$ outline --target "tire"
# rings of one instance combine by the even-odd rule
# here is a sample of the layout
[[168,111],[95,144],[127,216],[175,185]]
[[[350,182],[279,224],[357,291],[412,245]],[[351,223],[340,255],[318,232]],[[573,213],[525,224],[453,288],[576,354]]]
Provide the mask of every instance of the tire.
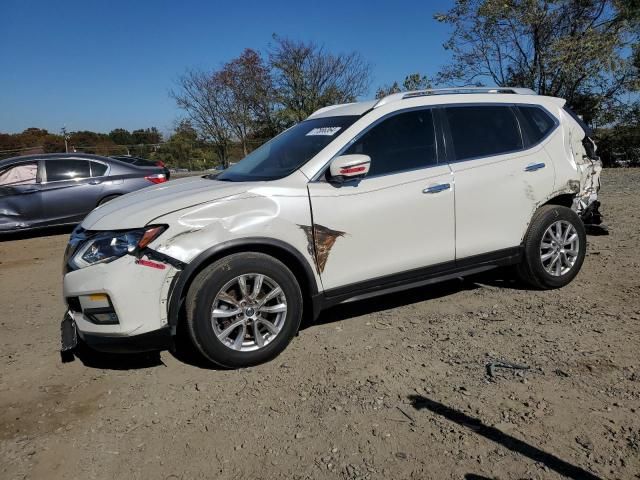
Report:
[[[268,255],[251,252],[244,252],[230,255],[217,261],[200,272],[192,282],[186,297],[186,322],[189,335],[194,345],[208,361],[225,368],[241,368],[256,365],[273,359],[284,350],[298,330],[302,318],[303,302],[300,287],[294,275],[283,263]],[[245,291],[250,295],[242,295],[240,277],[244,278]],[[261,302],[271,294],[276,295],[260,307]],[[256,284],[261,285],[261,290],[254,296]],[[257,276],[262,276],[262,281],[258,283]],[[258,345],[261,338],[263,345]]]
[[120,196],[120,195],[115,194],[117,195],[110,195],[103,198],[99,201],[97,206],[99,206],[103,205],[108,202]]
[[[572,281],[578,273],[583,263],[586,252],[586,233],[583,223],[575,212],[567,207],[555,205],[544,205],[535,212],[523,242],[524,249],[522,262],[517,266],[517,273],[522,281],[538,289],[551,289],[563,287]],[[570,242],[564,242],[565,238],[574,240]],[[558,237],[558,228],[561,232]]]

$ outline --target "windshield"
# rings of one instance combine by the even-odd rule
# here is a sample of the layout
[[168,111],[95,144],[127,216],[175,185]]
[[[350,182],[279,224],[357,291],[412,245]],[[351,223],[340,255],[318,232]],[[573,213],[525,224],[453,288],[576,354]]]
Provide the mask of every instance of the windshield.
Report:
[[307,120],[295,125],[263,145],[216,177],[215,180],[236,181],[275,180],[289,175],[299,168],[323,149],[359,118],[358,116],[338,116]]

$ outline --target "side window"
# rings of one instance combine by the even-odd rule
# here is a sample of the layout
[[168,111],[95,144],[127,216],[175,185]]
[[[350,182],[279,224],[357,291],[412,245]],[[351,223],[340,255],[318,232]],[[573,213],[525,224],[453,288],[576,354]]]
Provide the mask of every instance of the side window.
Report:
[[523,145],[521,135],[514,114],[509,106],[497,106],[463,106],[449,107],[445,109],[451,133],[456,160],[462,160],[479,157],[496,155],[522,149]]
[[58,160],[46,160],[45,165],[47,178],[47,182],[66,180],[87,178],[90,177],[90,170],[88,160],[64,159]]
[[376,125],[359,138],[344,154],[365,154],[371,157],[371,164],[369,176],[393,173],[430,166],[437,163],[436,148],[432,109],[423,109],[397,114]]
[[8,187],[13,186],[34,184],[37,183],[37,175],[38,165],[35,163],[25,163],[13,166],[0,171],[0,187]]
[[103,176],[105,173],[107,169],[107,165],[101,163],[95,162],[90,162],[91,174],[92,177],[96,177]]
[[551,117],[541,108],[530,106],[517,106],[524,119],[523,128],[526,133],[527,139],[527,147],[539,142],[543,138],[554,128],[555,123]]

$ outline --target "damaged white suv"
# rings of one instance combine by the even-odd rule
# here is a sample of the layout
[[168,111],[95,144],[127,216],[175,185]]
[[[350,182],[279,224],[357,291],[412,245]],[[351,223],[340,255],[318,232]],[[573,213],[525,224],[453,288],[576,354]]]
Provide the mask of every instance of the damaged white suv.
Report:
[[279,135],[215,178],[206,176],[173,181],[123,196],[95,209],[72,234],[65,258],[64,295],[69,309],[62,326],[63,350],[74,349],[78,336],[91,347],[104,350],[137,350],[169,348],[179,325],[183,325],[194,345],[209,361],[228,368],[251,366],[276,357],[296,334],[304,314],[311,319],[328,306],[514,264],[523,280],[539,289],[563,287],[577,275],[586,254],[585,221],[597,221],[600,163],[585,125],[565,107],[562,99],[539,96],[524,88],[421,90],[391,95],[380,100],[332,106],[322,109]]

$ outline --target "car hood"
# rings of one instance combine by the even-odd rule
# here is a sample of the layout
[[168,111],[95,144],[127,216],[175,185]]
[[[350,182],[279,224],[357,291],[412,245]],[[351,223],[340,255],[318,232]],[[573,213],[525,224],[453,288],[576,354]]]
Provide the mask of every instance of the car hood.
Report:
[[117,198],[93,210],[82,222],[82,228],[89,230],[116,230],[138,228],[153,222],[158,217],[193,206],[206,203],[233,196],[238,196],[244,194],[256,184],[256,182],[223,182],[200,177],[192,177],[171,181],[155,186],[145,188]]

